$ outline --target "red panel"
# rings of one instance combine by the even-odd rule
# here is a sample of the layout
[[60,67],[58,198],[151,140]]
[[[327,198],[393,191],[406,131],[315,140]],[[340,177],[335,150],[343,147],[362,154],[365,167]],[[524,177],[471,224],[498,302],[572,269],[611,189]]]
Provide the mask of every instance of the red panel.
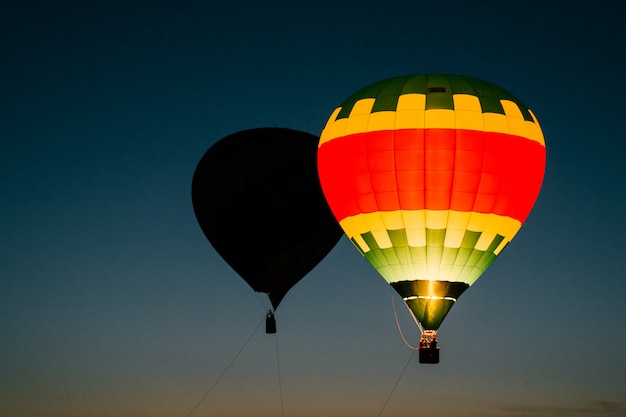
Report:
[[331,209],[339,220],[355,214],[379,211],[432,209],[437,210],[451,209],[462,211],[475,211],[509,216],[524,222],[540,189],[545,167],[545,148],[540,144],[521,137],[498,133],[447,129],[408,129],[404,130],[371,132],[351,135],[324,143],[318,151],[318,157],[320,180]]

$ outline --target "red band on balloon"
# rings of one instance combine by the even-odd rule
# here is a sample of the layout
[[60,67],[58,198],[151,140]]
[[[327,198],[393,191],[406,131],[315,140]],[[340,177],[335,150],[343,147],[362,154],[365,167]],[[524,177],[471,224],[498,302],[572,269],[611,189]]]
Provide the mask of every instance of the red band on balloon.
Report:
[[545,147],[537,142],[517,136],[502,133],[452,129],[406,129],[368,132],[350,135],[324,143],[318,150],[318,168],[322,187],[332,210],[338,220],[361,213],[384,211],[429,209],[440,210],[472,211],[507,216],[523,222],[528,215],[539,193],[545,169]]

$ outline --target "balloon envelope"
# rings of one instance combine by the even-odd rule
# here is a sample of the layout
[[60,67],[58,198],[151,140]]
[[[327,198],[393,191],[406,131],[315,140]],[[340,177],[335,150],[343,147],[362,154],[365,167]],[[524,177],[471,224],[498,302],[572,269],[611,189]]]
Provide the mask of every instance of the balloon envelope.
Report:
[[532,111],[513,95],[496,85],[470,77],[447,75],[416,75],[392,78],[375,83],[355,93],[334,110],[321,135],[318,152],[318,168],[323,191],[335,216],[354,245],[403,298],[425,330],[437,330],[455,301],[491,264],[517,232],[528,215],[538,195],[545,169],[545,143],[539,124]]
[[288,291],[326,256],[342,235],[342,231],[329,209],[322,193],[317,173],[316,161],[318,137],[304,132],[283,128],[257,128],[234,133],[220,140],[210,147],[197,165],[192,182],[192,201],[197,220],[207,238],[219,254],[255,291],[267,293],[275,310]]

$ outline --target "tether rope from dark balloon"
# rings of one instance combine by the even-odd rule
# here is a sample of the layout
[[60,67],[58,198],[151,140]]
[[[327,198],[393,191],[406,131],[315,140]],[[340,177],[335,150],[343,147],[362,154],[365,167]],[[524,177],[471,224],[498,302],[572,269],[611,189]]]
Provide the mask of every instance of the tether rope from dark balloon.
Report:
[[278,346],[278,334],[276,333],[273,335],[275,336],[276,348],[276,353],[277,369],[278,379],[279,393],[281,409],[281,416],[284,417],[284,408],[282,390],[281,375],[280,368],[280,364]]
[[[264,317],[259,323],[239,350],[226,367],[201,398],[198,401],[185,417],[190,417],[193,413],[200,405],[210,394],[219,382],[228,371],[243,351],[257,331],[265,319]],[[281,402],[282,404],[282,397]]]
[[390,400],[393,395],[408,366],[411,361],[412,358],[415,351],[416,350],[411,350],[411,353],[408,359],[405,364],[403,369],[396,381],[391,391],[385,401],[380,411],[376,417],[380,417],[383,413]]

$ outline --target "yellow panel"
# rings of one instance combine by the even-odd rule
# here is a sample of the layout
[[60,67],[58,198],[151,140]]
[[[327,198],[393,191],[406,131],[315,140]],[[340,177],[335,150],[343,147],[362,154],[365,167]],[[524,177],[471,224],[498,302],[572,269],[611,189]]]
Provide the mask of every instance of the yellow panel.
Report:
[[505,115],[494,113],[483,113],[484,126],[484,130],[488,132],[509,133],[507,119]]
[[358,213],[357,215],[345,218],[339,223],[348,237],[351,238],[358,236],[368,231],[369,231],[369,226],[366,221],[364,215]]
[[395,126],[396,129],[411,129],[424,128],[425,110],[403,110],[401,111],[396,111],[396,115]]
[[521,227],[521,223],[517,220],[512,218],[503,216],[499,216],[495,214],[490,214],[483,230],[490,233],[499,234],[506,237],[506,238],[510,239],[518,232]]
[[336,123],[335,120],[338,114],[341,110],[341,107],[337,107],[333,112],[329,118],[322,132],[320,137],[320,141],[318,147],[323,143],[335,138],[337,136],[331,136],[333,131],[333,125]]
[[523,137],[527,137],[528,135],[525,121],[524,121],[522,113],[517,104],[511,101],[507,100],[499,100],[502,106],[506,115],[509,127],[509,133],[515,135]]
[[425,128],[455,128],[455,123],[454,110],[440,109],[434,109],[430,110],[425,110]]
[[332,113],[327,122],[326,127],[327,127],[332,124],[335,123],[337,117],[342,108],[343,107],[337,107]]
[[514,117],[507,117],[508,124],[509,128],[509,132],[510,134],[522,137],[527,138],[529,135],[526,122],[522,119]]
[[462,129],[484,131],[483,117],[482,113],[472,111],[458,110],[454,110],[456,129]]
[[375,100],[374,98],[366,98],[357,101],[354,105],[350,113],[350,117],[357,115],[370,114],[374,104]]
[[356,242],[364,252],[369,252],[371,249],[360,235],[357,235],[353,237]]
[[450,211],[448,218],[448,228],[458,230],[467,230],[468,226],[471,216],[471,212]]
[[475,245],[475,249],[477,250],[486,251],[496,236],[496,235],[491,233],[485,232],[483,232]]
[[471,214],[470,220],[468,224],[467,229],[468,230],[476,232],[481,232],[483,231],[488,220],[487,215],[483,213],[473,212]]
[[409,246],[416,247],[422,247],[426,246],[426,228],[416,228],[414,229],[406,229],[407,239]]
[[348,120],[345,132],[346,135],[368,131],[367,130],[368,127],[370,116],[369,112],[365,114],[361,114],[353,116],[352,115],[346,120]]
[[509,240],[505,239],[504,239],[498,246],[494,251],[494,253],[496,256],[500,254],[500,253],[509,242]]
[[396,230],[405,228],[404,220],[402,214],[400,210],[396,211],[388,212],[380,212],[384,223],[387,230]]
[[445,247],[454,248],[459,248],[463,240],[465,234],[465,230],[457,230],[448,228],[446,231],[444,245]]
[[324,143],[339,137],[345,136],[345,130],[349,119],[345,118],[333,123],[329,123],[322,133],[320,138],[319,147]]
[[403,210],[402,213],[404,220],[404,224],[411,228],[421,229],[425,229],[426,223],[425,210]]
[[372,213],[368,213],[364,216],[368,226],[368,230],[372,232],[372,233],[376,232],[383,231],[387,234],[386,230],[385,225],[380,212],[376,212]]
[[373,233],[372,234],[377,243],[379,247],[383,249],[387,248],[391,248],[393,246],[388,234],[386,230],[376,230],[371,232]]
[[379,112],[371,113],[369,120],[369,125],[367,131],[391,130],[395,129],[395,112],[391,111],[383,111]]
[[411,94],[404,94],[399,96],[396,111],[409,110],[425,110],[426,95],[422,94],[413,93]]
[[447,227],[448,219],[448,210],[438,210],[440,211],[432,210],[426,210],[426,227],[430,229],[444,229]]
[[523,117],[522,113],[517,104],[509,100],[500,100],[500,102],[504,110],[506,116],[513,117],[521,119],[523,119]]
[[543,134],[541,130],[540,125],[536,117],[533,112],[529,108],[529,112],[535,123],[530,122],[526,122],[527,124],[528,131],[530,135],[529,139],[536,141],[545,146],[545,142]]
[[462,94],[454,94],[453,97],[454,107],[455,111],[461,110],[464,111],[471,111],[475,112],[482,113],[482,109],[478,97],[472,95]]

